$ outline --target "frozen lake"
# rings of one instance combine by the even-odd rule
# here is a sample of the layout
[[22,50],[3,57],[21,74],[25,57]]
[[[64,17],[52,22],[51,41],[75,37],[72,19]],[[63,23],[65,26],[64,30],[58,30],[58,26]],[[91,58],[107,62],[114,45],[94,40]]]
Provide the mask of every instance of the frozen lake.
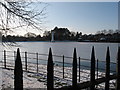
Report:
[[[119,44],[120,43],[101,43],[85,42],[18,42],[16,43],[20,46],[16,47],[6,47],[6,48],[4,47],[2,48],[10,51],[16,51],[18,47],[19,49],[20,47],[20,51],[23,52],[27,51],[28,52],[43,54],[48,54],[49,49],[51,46],[53,54],[54,55],[58,55],[62,56],[62,55],[70,57],[74,56],[73,55],[73,49],[76,48],[77,50],[77,57],[86,58],[84,59],[89,59],[91,58],[91,54],[92,46],[96,47],[95,48],[95,55],[96,59],[100,60],[105,61],[107,48],[109,45],[110,50],[110,54],[111,58],[110,56],[112,62],[116,62],[117,56],[117,51]],[[105,67],[105,63],[101,63],[100,62],[99,67]],[[66,62],[72,63],[72,60],[68,59],[65,59],[65,63]],[[83,62],[80,64],[84,64],[90,66],[90,63],[88,62]],[[61,61],[62,63],[62,59],[58,59],[54,58],[53,57],[54,61]],[[112,68],[110,69],[115,69],[115,66],[111,66]],[[42,56],[38,58],[43,58]],[[47,57],[46,58],[47,60]]]

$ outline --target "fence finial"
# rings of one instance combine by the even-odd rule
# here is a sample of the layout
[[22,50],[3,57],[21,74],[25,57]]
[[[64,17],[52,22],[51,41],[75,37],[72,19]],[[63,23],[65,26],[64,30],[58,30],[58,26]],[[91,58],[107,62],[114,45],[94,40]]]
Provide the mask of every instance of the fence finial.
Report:
[[76,48],[74,48],[73,59],[73,66],[72,79],[72,84],[73,88],[77,88],[77,59]]
[[23,90],[23,75],[22,64],[20,55],[20,51],[18,47],[17,52],[17,56],[15,62],[14,76],[14,86],[15,90],[19,90],[17,89]]
[[105,86],[105,90],[109,90],[109,85],[110,73],[110,54],[109,47],[107,47],[106,60],[106,77],[105,75],[106,79]]
[[90,90],[94,90],[95,88],[95,57],[94,46],[92,47],[91,60],[91,65],[90,78],[91,85],[90,86]]
[[92,48],[92,54],[91,58],[95,58],[94,46]]
[[50,47],[49,52],[48,60],[47,69],[47,90],[54,90],[54,77],[53,64],[52,51]]

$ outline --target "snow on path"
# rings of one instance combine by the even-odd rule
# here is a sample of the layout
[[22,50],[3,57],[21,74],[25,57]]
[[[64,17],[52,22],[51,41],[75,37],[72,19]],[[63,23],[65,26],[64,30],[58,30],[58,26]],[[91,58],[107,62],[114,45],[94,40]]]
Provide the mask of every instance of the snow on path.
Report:
[[[24,72],[23,75],[23,84],[24,86],[22,87],[30,89],[28,88],[46,88],[46,84],[45,86],[44,83],[37,81],[37,79],[32,77],[28,77],[29,74],[26,72]],[[2,88],[14,88],[14,71],[12,70],[3,69],[2,72]]]
[[[46,83],[47,85],[47,75],[46,77],[47,71],[46,73],[47,69],[47,66],[45,65],[39,65],[39,73],[37,74],[38,73],[23,72],[23,85],[24,85],[23,87],[28,89],[33,88],[47,88]],[[72,68],[70,67],[66,67],[64,68],[65,70],[65,77],[67,78],[63,79],[62,77],[62,73],[54,72],[54,84],[55,88],[58,88],[63,86],[67,86],[72,84],[72,74],[71,76],[72,72],[71,74]],[[0,73],[2,83],[2,88],[14,88],[14,70],[2,69],[0,67],[0,71],[3,73]],[[87,74],[91,72],[88,70],[83,69],[80,71],[84,73],[81,74],[81,82],[86,81],[87,81],[90,79],[90,75],[89,74]],[[62,67],[57,66],[53,67],[56,68],[53,70],[57,71],[62,72]],[[36,65],[33,64],[29,65],[29,69],[31,68],[33,71],[36,70],[35,66]],[[104,73],[102,72],[97,73],[99,74],[99,78],[101,75],[104,76]],[[102,87],[104,87],[104,84],[101,84]],[[88,77],[86,78],[83,77]],[[85,74],[84,72],[86,72]],[[112,87],[114,87],[113,85]]]

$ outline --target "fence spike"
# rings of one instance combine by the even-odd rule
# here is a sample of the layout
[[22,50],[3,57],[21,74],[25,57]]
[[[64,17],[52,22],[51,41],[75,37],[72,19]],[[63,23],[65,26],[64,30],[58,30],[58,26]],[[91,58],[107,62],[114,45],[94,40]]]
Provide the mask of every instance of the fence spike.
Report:
[[118,51],[117,60],[117,65],[116,72],[117,76],[116,83],[116,90],[120,90],[120,47],[118,47]]
[[90,79],[91,85],[90,86],[90,90],[94,90],[95,88],[95,57],[94,46],[92,47],[91,60],[91,66]]
[[15,62],[14,76],[14,86],[15,90],[20,90],[18,89],[23,90],[23,75],[22,64],[20,55],[20,51],[18,47],[17,52],[17,54]]
[[6,50],[4,50],[4,68],[6,68]]
[[47,69],[47,90],[54,90],[54,77],[53,64],[52,51],[50,47],[49,52],[48,60]]
[[72,84],[73,88],[77,88],[77,59],[76,48],[74,48],[73,59],[73,66],[72,79]]
[[105,90],[109,90],[109,85],[110,73],[110,54],[109,47],[107,47],[106,60],[106,77],[105,75],[106,79],[105,86]]

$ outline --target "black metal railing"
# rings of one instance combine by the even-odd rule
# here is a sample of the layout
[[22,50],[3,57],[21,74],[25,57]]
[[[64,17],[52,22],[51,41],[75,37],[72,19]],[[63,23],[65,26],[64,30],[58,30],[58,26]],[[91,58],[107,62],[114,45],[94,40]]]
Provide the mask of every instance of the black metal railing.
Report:
[[[47,54],[32,53],[28,52],[20,52],[21,56],[22,65],[23,71],[32,72],[40,73],[42,72],[47,75],[47,82],[48,88],[54,83],[50,83],[51,82],[55,82],[54,81],[53,77],[57,77],[71,81],[72,85],[64,87],[61,88],[75,88],[77,87],[81,89],[85,88],[89,88],[90,86],[90,90],[94,90],[96,88],[95,86],[101,83],[105,82],[105,90],[109,90],[109,81],[112,79],[116,79],[116,90],[119,90],[120,88],[118,84],[120,83],[120,67],[119,63],[120,59],[120,47],[118,50],[118,54],[117,63],[115,62],[110,62],[110,53],[109,48],[107,48],[106,61],[102,61],[97,59],[95,59],[95,56],[94,47],[93,47],[91,55],[91,59],[87,59],[81,58],[76,56],[76,49],[74,49],[74,52],[73,57],[68,57],[63,55],[63,56],[56,55],[52,55],[52,51],[50,48],[49,53],[49,55]],[[4,66],[2,66],[6,69],[8,68],[10,69],[14,69],[15,62],[17,54],[15,51],[8,51],[4,50],[3,53],[4,55],[3,60]],[[43,69],[43,70],[38,66],[44,64],[46,65],[48,69],[47,70]],[[99,63],[104,63],[106,68],[101,68],[99,67]],[[110,65],[114,65],[115,66],[117,70],[111,70]],[[81,74],[82,73],[84,73],[89,75],[89,77],[81,76]],[[85,69],[91,70],[88,72],[82,71],[83,67]],[[103,71],[104,75],[103,76],[98,74],[100,72],[98,71]],[[86,78],[87,82],[81,80],[81,77],[83,78]],[[88,65],[84,64],[81,63],[85,62],[89,63]],[[71,63],[67,62],[66,63],[66,59],[68,62],[68,58],[69,59]],[[110,71],[111,72],[115,73],[112,75],[110,75]],[[61,75],[59,77],[59,73],[63,74],[62,75],[62,78]],[[53,75],[53,76],[51,79],[51,75]],[[61,67],[62,68],[57,68],[57,67]],[[54,88],[54,84],[52,87],[53,88]],[[52,90],[51,87],[50,87],[50,90]],[[65,72],[65,68],[66,70],[67,72]],[[49,81],[49,80],[53,80],[53,81]],[[68,68],[65,67],[70,67]],[[69,76],[68,75],[69,72]],[[58,60],[55,60],[56,59]],[[53,71],[50,71],[51,70]],[[82,85],[84,86],[81,86]]]

